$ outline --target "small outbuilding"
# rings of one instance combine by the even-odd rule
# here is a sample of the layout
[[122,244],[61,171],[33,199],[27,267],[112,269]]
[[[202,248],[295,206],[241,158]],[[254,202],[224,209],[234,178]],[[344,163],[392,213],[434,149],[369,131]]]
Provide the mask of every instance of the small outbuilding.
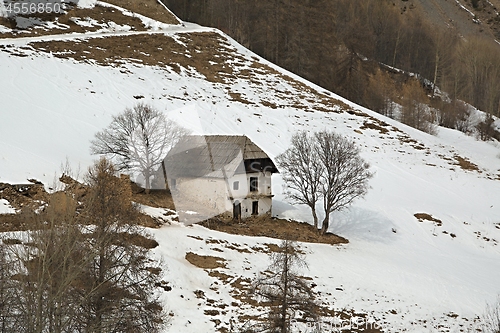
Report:
[[226,135],[192,135],[185,137],[176,145],[171,150],[163,162],[168,184],[176,205],[180,204],[198,212],[202,209],[205,214],[214,216],[221,214],[231,215],[235,220],[257,215],[271,214],[272,204],[272,196],[271,175],[278,172],[275,165],[266,153],[246,136]]

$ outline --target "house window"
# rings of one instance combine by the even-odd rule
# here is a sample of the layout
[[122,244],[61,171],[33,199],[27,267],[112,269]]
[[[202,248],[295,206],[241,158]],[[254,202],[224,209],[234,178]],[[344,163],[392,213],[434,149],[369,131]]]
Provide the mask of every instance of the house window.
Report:
[[250,192],[257,192],[258,190],[258,177],[250,177]]
[[234,181],[233,184],[233,190],[239,190],[239,181]]
[[253,201],[252,204],[252,215],[258,215],[258,201]]

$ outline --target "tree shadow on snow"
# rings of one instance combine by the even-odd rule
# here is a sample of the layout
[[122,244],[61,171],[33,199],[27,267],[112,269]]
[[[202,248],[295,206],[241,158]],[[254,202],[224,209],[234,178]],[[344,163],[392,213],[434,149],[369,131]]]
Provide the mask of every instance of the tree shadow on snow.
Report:
[[389,219],[383,215],[377,212],[360,208],[352,207],[340,212],[336,212],[331,215],[331,218],[329,231],[347,238],[348,239],[360,239],[375,242],[391,242],[395,240],[397,236],[397,232],[395,224]]

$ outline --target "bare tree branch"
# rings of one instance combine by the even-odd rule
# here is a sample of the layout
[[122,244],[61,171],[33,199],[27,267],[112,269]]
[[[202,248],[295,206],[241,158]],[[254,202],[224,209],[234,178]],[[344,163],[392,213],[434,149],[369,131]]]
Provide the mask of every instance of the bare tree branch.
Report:
[[296,134],[292,137],[291,146],[283,153],[279,155],[276,159],[278,166],[282,171],[281,174],[287,188],[286,195],[292,202],[309,206],[312,212],[315,227],[318,228],[318,219],[316,211],[316,205],[319,199],[319,192],[321,179],[321,175],[324,171],[324,166],[317,162],[319,158],[315,149],[313,139],[304,131]]
[[167,119],[163,113],[148,105],[142,104],[138,104],[131,109],[127,109],[120,115],[114,117],[111,123],[107,128],[100,132],[96,133],[95,139],[91,141],[91,154],[106,155],[114,160],[118,169],[138,172],[145,178],[145,185],[147,192],[151,187],[151,178],[170,148],[178,142],[182,136],[189,134],[188,130],[178,125],[171,120]]
[[277,157],[277,161],[287,188],[287,196],[293,203],[306,204],[311,208],[315,227],[318,228],[318,220],[316,212],[316,204],[320,199],[323,203],[325,217],[322,224],[321,233],[327,233],[329,225],[330,215],[333,211],[342,209],[348,206],[356,199],[363,196],[368,191],[368,181],[373,175],[368,171],[369,165],[359,155],[359,150],[353,142],[338,134],[326,131],[318,132],[311,137],[304,131],[296,134],[292,137],[291,146],[282,154]]

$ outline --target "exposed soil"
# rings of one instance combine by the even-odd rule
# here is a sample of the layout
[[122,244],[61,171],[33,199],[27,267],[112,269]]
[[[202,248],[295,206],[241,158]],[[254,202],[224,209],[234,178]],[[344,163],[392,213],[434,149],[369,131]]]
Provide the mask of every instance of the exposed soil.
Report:
[[[0,24],[14,30],[11,32],[0,34],[3,37],[22,37],[48,35],[60,34],[92,32],[111,25],[115,24],[123,26],[128,25],[131,31],[144,31],[148,29],[137,16],[130,16],[126,15],[120,10],[109,7],[97,5],[93,9],[81,8],[67,4],[67,11],[59,13],[38,13],[30,14],[29,17],[39,19],[39,22],[27,28],[21,28],[17,26],[15,19],[0,18]],[[134,13],[142,15],[163,23],[170,24],[180,24],[179,20],[169,11],[155,0],[109,0],[108,3],[127,9]],[[74,19],[88,21],[91,19],[95,21],[91,26],[83,26],[75,23]],[[55,22],[56,26],[52,24],[49,29],[47,22]]]
[[459,166],[464,170],[481,172],[478,166],[470,161],[466,158],[464,158],[458,155],[455,155],[454,158],[456,161],[456,163],[455,164]]
[[442,226],[442,221],[436,218],[432,217],[432,215],[425,213],[415,213],[414,215],[418,220],[420,222],[428,221],[432,222],[437,226]]
[[[103,38],[92,38],[75,40],[34,42],[28,44],[27,49],[32,48],[39,52],[45,52],[59,58],[95,63],[104,66],[118,67],[125,75],[128,71],[124,63],[153,66],[169,71],[173,71],[180,74],[182,70],[184,75],[197,75],[202,74],[209,82],[227,84],[228,95],[233,99],[245,104],[254,103],[271,106],[275,108],[292,107],[306,111],[341,112],[346,111],[359,116],[368,117],[365,113],[354,111],[346,104],[325,94],[314,90],[303,83],[279,72],[270,66],[262,63],[254,57],[249,65],[249,60],[236,52],[227,39],[215,32],[176,33],[175,38],[161,34],[149,34],[121,36],[110,36]],[[277,90],[274,93],[282,99],[273,99],[272,103],[268,100],[247,100],[241,92],[232,91],[233,84],[243,78],[265,90],[274,89],[274,83],[286,82],[295,89],[302,92],[298,95]],[[0,50],[16,56],[26,56],[30,53],[25,53],[17,47],[3,46]],[[264,86],[263,76],[266,82]]]
[[[22,186],[0,183],[0,199],[6,199],[13,208],[17,210],[18,214],[0,214],[0,231],[6,231],[27,230],[33,227],[29,221],[34,211],[42,211],[53,216],[63,216],[81,209],[79,202],[87,193],[87,187],[67,176],[63,176],[59,179],[66,185],[66,190],[50,194],[45,191],[43,184],[29,184]],[[239,222],[221,217],[214,217],[199,224],[211,229],[233,234],[252,236],[262,236],[280,239],[287,239],[297,241],[314,243],[337,244],[348,243],[348,239],[332,234],[322,235],[309,224],[265,216],[252,217]],[[135,183],[130,182],[132,189],[132,201],[152,207],[161,207],[175,210],[175,206],[169,190],[152,190],[147,195],[144,190]],[[140,214],[139,225],[154,228],[161,226],[160,222],[145,214]]]
[[259,216],[245,219],[241,222],[231,220],[220,217],[215,217],[199,223],[207,228],[232,234],[252,236],[261,236],[280,239],[286,239],[296,241],[313,243],[336,244],[343,244],[348,243],[348,240],[340,236],[329,233],[322,235],[312,226],[306,223],[275,218],[268,216]]
[[200,268],[205,269],[226,268],[225,259],[223,258],[211,256],[205,256],[196,254],[192,252],[187,252],[189,253],[186,253],[185,259],[193,265]]
[[175,205],[169,190],[150,190],[150,193],[148,194],[145,193],[144,189],[139,189],[137,192],[134,190],[135,186],[133,186],[133,192],[132,199],[134,202],[152,207],[159,208],[159,207],[168,209],[175,210]]
[[[125,15],[119,10],[114,8],[96,5],[93,9],[78,8],[68,5],[68,12],[56,13],[44,13],[40,14],[38,13],[29,15],[29,18],[35,18],[39,21],[26,28],[18,27],[14,18],[7,19],[2,17],[0,24],[12,29],[14,31],[0,34],[0,36],[4,38],[28,37],[60,34],[77,33],[94,32],[100,29],[109,27],[114,24],[122,26],[129,26],[131,31],[143,31],[147,30],[142,21],[137,17],[133,17]],[[90,23],[92,19],[92,24],[83,26],[74,21],[85,21]]]
[[145,235],[137,233],[132,234],[130,233],[120,233],[119,235],[121,239],[124,243],[131,244],[137,246],[142,247],[146,249],[151,249],[156,248],[159,244],[156,240],[146,237],[148,235]]

